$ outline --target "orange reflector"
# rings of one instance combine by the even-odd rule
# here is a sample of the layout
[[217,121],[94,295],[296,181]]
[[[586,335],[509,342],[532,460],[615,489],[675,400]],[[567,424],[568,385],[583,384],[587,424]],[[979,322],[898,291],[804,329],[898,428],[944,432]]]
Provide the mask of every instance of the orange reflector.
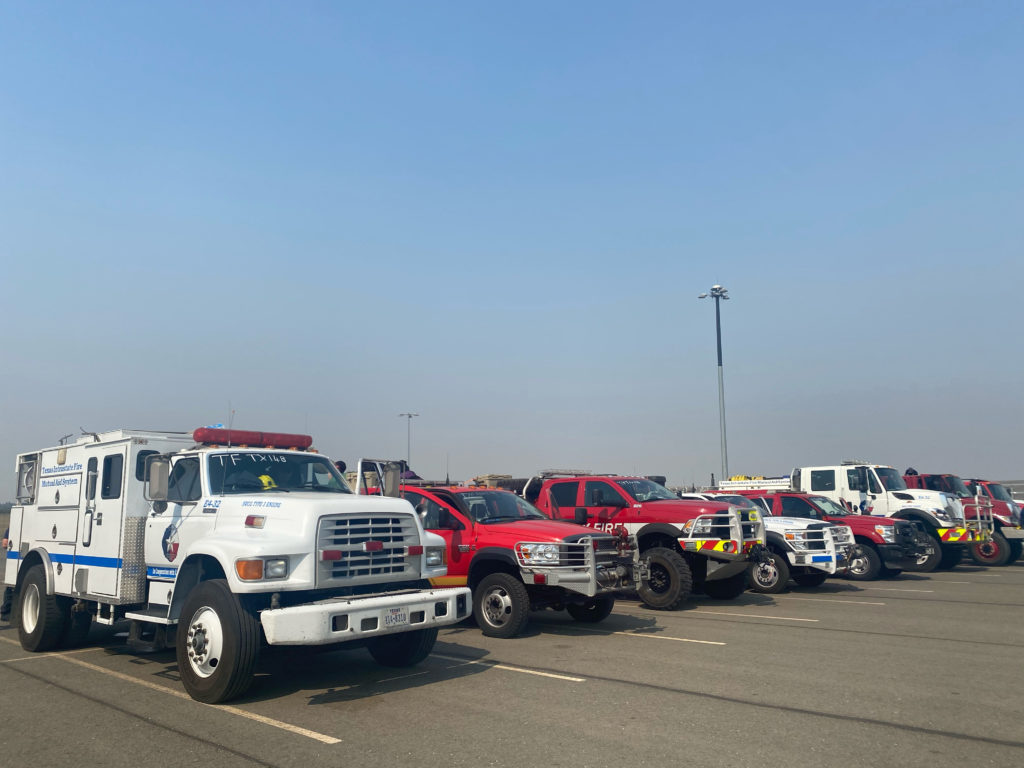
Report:
[[237,575],[240,579],[248,581],[259,580],[263,578],[263,566],[264,564],[262,559],[257,559],[253,560],[237,560],[235,566]]

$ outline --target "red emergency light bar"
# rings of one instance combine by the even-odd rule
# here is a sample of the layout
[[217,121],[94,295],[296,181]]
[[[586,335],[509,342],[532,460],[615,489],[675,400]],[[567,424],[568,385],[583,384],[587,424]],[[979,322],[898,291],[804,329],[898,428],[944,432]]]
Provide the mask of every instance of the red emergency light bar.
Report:
[[284,448],[305,450],[311,447],[313,441],[312,437],[307,435],[240,430],[204,427],[193,430],[193,438],[196,443],[208,445],[229,445],[245,447]]

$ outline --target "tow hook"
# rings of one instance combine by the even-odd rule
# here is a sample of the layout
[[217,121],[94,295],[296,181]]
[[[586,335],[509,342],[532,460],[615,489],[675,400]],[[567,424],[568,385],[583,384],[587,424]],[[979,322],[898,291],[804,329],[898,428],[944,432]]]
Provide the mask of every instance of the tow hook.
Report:
[[763,564],[771,561],[771,557],[769,549],[764,545],[760,543],[754,543],[748,551],[748,557],[750,561],[754,563]]

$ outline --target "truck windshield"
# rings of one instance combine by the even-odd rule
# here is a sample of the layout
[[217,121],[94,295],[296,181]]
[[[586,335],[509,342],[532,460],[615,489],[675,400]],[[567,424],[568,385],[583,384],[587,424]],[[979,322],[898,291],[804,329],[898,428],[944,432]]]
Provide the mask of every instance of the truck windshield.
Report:
[[288,452],[235,451],[209,454],[208,459],[210,494],[275,493],[279,492],[310,491],[334,493],[351,493],[350,489],[333,464],[323,455]]
[[639,502],[643,502],[663,500],[679,500],[678,496],[665,487],[647,479],[639,478],[631,478],[627,479],[617,479],[617,483],[630,497]]
[[813,496],[808,498],[812,504],[819,508],[826,516],[845,516],[854,514],[829,498],[821,496]]
[[485,523],[533,519],[549,519],[535,507],[528,502],[512,493],[499,491],[474,491],[457,494],[458,498],[464,503],[469,515],[476,522]]
[[877,474],[884,488],[889,491],[901,491],[908,489],[900,474],[894,469],[890,467],[875,467],[874,470]]

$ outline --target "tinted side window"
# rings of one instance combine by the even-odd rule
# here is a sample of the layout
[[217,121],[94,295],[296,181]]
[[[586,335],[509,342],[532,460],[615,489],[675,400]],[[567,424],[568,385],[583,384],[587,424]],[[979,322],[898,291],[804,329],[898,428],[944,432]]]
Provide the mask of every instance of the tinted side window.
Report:
[[787,496],[781,498],[783,515],[808,518],[813,518],[817,517],[814,510],[808,502],[803,499]]
[[578,480],[569,482],[559,483],[553,484],[550,488],[550,494],[555,505],[559,507],[566,507],[575,506],[579,484]]
[[146,458],[153,455],[157,455],[158,451],[152,450],[143,450],[138,453],[135,468],[135,480],[143,481],[147,479],[145,475],[146,467]]
[[183,502],[198,500],[201,496],[200,475],[200,463],[198,458],[191,457],[179,459],[173,466],[168,482],[168,501]]
[[810,474],[811,480],[811,491],[835,491],[835,471],[830,469],[828,470],[812,470]]
[[587,481],[585,488],[585,493],[584,506],[606,506],[621,498],[612,486],[605,482],[601,481]]
[[103,466],[101,490],[101,499],[115,499],[120,497],[121,493],[124,458],[121,453],[105,456],[103,462]]
[[98,461],[96,457],[90,457],[87,463],[86,488],[86,499],[92,501],[95,497],[96,484],[95,479],[95,473],[97,473]]

